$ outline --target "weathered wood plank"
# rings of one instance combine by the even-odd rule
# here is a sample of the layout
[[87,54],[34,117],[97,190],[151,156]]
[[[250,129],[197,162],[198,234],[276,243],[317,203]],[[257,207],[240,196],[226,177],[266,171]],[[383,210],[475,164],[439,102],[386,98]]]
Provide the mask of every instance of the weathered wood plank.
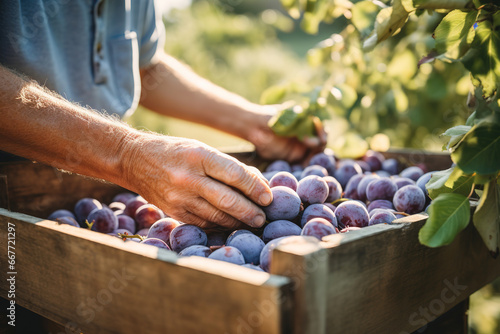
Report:
[[84,197],[92,197],[109,203],[114,195],[125,190],[113,184],[104,182],[104,181],[85,177],[75,174],[66,173],[49,166],[29,161],[22,161],[11,163],[0,163],[0,174],[5,178],[5,182],[0,184],[0,198],[5,192],[8,199],[0,201],[0,207],[7,208],[4,203],[9,203],[11,211],[24,213],[43,218],[47,217],[51,212],[57,209],[64,209],[73,210],[75,203],[80,199]]
[[[327,273],[322,277],[314,277],[323,274],[313,270],[300,274],[310,282],[319,281],[323,283],[313,286],[304,286],[294,293],[305,294],[326,295],[326,319],[323,325],[315,324],[316,331],[294,331],[294,333],[410,333],[425,325],[467,298],[474,292],[500,275],[500,259],[493,259],[490,255],[472,224],[459,234],[453,243],[448,246],[439,248],[430,248],[420,245],[418,241],[418,232],[426,220],[424,215],[409,216],[395,225],[378,225],[345,234],[332,235],[324,238],[324,249],[309,252],[302,258],[309,259],[309,263],[300,263],[305,268],[314,268],[317,264],[327,268]],[[290,270],[293,263],[292,258],[302,251],[298,248],[284,251],[278,247],[273,259],[289,265],[273,267],[273,273],[282,274]],[[322,301],[316,300],[314,305],[296,303],[294,309],[294,317],[300,317],[306,321],[317,314],[317,308],[321,307]]]
[[425,326],[414,332],[411,334],[468,334],[468,316],[467,312],[469,308],[469,298],[467,298],[442,315]]
[[[127,242],[102,234],[0,209],[0,258],[6,259],[7,222],[14,223],[16,227],[16,303],[69,328],[77,328],[87,333],[245,333],[250,330],[254,333],[289,333],[288,316],[291,309],[289,278],[276,276],[226,263],[197,257],[179,258],[175,253],[154,247]],[[6,299],[8,287],[3,271],[0,281],[0,295]]]

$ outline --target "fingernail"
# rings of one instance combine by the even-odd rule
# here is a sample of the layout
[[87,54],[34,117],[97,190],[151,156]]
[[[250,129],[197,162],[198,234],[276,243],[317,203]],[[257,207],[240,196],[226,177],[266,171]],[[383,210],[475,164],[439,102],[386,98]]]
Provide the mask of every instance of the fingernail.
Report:
[[261,227],[265,222],[265,217],[263,215],[259,214],[253,219],[252,226],[255,227]]
[[270,204],[272,200],[271,195],[269,193],[265,192],[264,193],[260,195],[259,200],[260,204],[264,206],[266,206]]

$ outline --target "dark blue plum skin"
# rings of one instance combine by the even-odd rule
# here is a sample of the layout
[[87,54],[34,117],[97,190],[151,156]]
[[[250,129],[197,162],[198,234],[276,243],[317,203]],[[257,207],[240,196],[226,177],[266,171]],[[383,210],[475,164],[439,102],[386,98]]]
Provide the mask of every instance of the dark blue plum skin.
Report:
[[336,209],[336,206],[330,203],[324,203],[324,205],[331,209],[334,213]]
[[302,172],[304,168],[303,167],[303,166],[299,164],[295,164],[291,166],[291,172],[293,173],[298,172]]
[[392,200],[394,195],[398,189],[395,183],[390,179],[384,177],[373,181],[369,183],[366,190],[366,194],[367,200],[372,201],[380,199],[388,200]]
[[363,200],[363,199],[358,193],[357,189],[359,184],[362,179],[366,177],[366,175],[362,174],[357,174],[350,178],[348,182],[344,191],[344,198],[346,198],[356,200]]
[[242,254],[237,248],[229,246],[225,246],[216,250],[209,255],[208,258],[216,260],[223,261],[239,265],[241,265],[245,264],[245,260]]
[[179,252],[188,247],[194,245],[201,245],[206,246],[207,242],[207,236],[205,232],[200,228],[194,225],[183,224],[176,227],[171,231],[170,238],[170,243],[171,247],[175,252]]
[[350,200],[339,204],[335,211],[335,215],[338,223],[340,227],[354,226],[355,227],[364,227],[368,225],[369,219],[369,215],[367,209],[360,203],[356,201]]
[[117,216],[118,222],[118,228],[121,229],[126,229],[132,232],[133,233],[135,233],[137,229],[136,228],[136,224],[134,220],[128,216],[123,214]]
[[164,241],[167,245],[171,246],[170,241],[170,235],[173,230],[182,224],[180,222],[172,218],[164,218],[155,222],[149,229],[147,236],[149,238],[157,238]]
[[148,203],[147,202],[146,200],[140,196],[136,196],[128,201],[126,204],[126,207],[124,211],[125,214],[134,219],[138,208]]
[[125,192],[123,193],[117,194],[112,200],[112,202],[120,202],[124,204],[125,204],[130,200],[138,196],[134,194],[129,192]]
[[387,210],[380,209],[376,209],[376,210],[380,210],[373,214],[370,219],[368,226],[379,224],[388,224],[398,218],[391,212]]
[[186,248],[179,253],[179,256],[185,256],[183,257],[191,256],[208,257],[211,253],[211,251],[209,247],[200,245],[194,245]]
[[313,218],[306,223],[300,235],[316,237],[318,240],[322,240],[323,237],[329,235],[337,233],[336,229],[333,226],[330,222],[325,219],[321,218]]
[[103,207],[101,203],[97,200],[92,198],[84,198],[80,200],[75,204],[74,212],[77,221],[82,227],[86,227],[85,222],[88,216],[93,210],[98,209],[102,209]]
[[362,201],[366,201],[366,189],[369,183],[377,179],[381,179],[379,178],[381,177],[375,174],[366,174],[360,181],[358,184],[357,189],[358,199]]
[[247,263],[240,266],[242,266],[243,267],[259,271],[264,272],[264,270],[260,267],[259,266]]
[[232,239],[241,234],[243,234],[247,233],[251,234],[253,233],[247,230],[241,229],[240,230],[236,230],[231,233],[228,237],[226,241],[226,245],[229,245],[232,240]]
[[430,202],[429,194],[427,188],[426,189],[426,184],[428,183],[431,178],[433,173],[435,173],[435,171],[431,171],[431,172],[426,173],[419,178],[416,182],[416,185],[424,192],[426,199],[426,204]]
[[339,162],[338,167],[334,175],[334,176],[341,185],[344,190],[347,184],[347,183],[351,177],[357,174],[362,174],[363,172],[361,168],[354,160],[346,159]]
[[286,236],[300,235],[302,229],[297,225],[289,221],[285,220],[278,220],[272,222],[265,227],[263,233],[262,238],[265,243],[267,243],[272,240],[275,239]]
[[208,247],[215,246],[221,246],[225,245],[226,240],[228,236],[228,232],[219,231],[215,231],[217,232],[208,233],[207,236],[207,245]]
[[303,171],[300,178],[302,179],[310,175],[316,175],[321,177],[328,176],[328,172],[327,171],[324,167],[317,165],[313,165],[306,167]]
[[305,209],[302,216],[301,221],[301,226],[303,227],[310,220],[314,218],[321,218],[325,219],[330,222],[333,226],[338,227],[338,224],[334,212],[329,207],[324,204],[312,204]]
[[333,176],[335,172],[336,168],[336,161],[333,155],[331,155],[324,153],[318,153],[312,157],[309,163],[309,165],[318,165],[326,169],[328,174]]
[[273,201],[269,206],[263,207],[263,211],[265,212],[266,216],[269,221],[279,220],[281,219],[292,220],[299,214],[301,206],[301,200],[297,193],[291,189],[287,187],[282,186],[272,187],[271,189],[273,196]]
[[51,213],[47,219],[50,220],[54,220],[58,218],[65,217],[69,217],[75,220],[76,220],[76,218],[74,214],[70,211],[69,210],[59,209],[61,210],[57,210]]
[[377,200],[370,202],[370,203],[367,208],[368,212],[370,212],[373,210],[378,208],[383,209],[394,209],[393,203],[391,201],[385,200]]
[[401,177],[406,177],[411,179],[416,182],[424,173],[423,170],[419,167],[415,166],[411,166],[403,170],[400,174]]
[[266,172],[262,173],[263,177],[267,180],[270,181],[274,175],[275,175],[280,172],[278,171],[274,171],[270,172]]
[[301,201],[305,204],[311,204],[324,203],[328,197],[329,191],[328,185],[323,178],[316,175],[311,175],[300,180],[297,190],[297,193]]
[[142,244],[154,246],[156,247],[165,249],[170,250],[170,247],[163,241],[159,239],[155,238],[148,238],[140,242]]
[[399,177],[399,176],[393,178],[393,181],[399,189],[407,185],[414,185],[417,183],[411,179],[403,177]]
[[138,208],[135,214],[135,220],[137,223],[138,229],[148,228],[152,226],[155,222],[161,219],[165,218],[164,213],[157,207],[151,204],[145,204]]
[[361,168],[363,173],[371,173],[371,169],[369,164],[362,160],[356,160],[356,162]]
[[80,228],[80,226],[76,221],[74,218],[67,216],[61,216],[63,217],[56,218],[55,221],[56,221],[60,224],[65,224],[76,227]]
[[383,178],[388,178],[392,175],[387,172],[382,170],[377,170],[379,171],[375,171],[374,173],[379,176]]
[[246,263],[257,265],[260,263],[260,254],[265,244],[260,238],[255,235],[251,233],[245,233],[234,237],[228,245],[237,248],[241,252],[244,258]]
[[387,172],[391,175],[395,175],[398,174],[399,170],[399,164],[397,160],[395,159],[386,159],[386,160],[382,162],[382,170],[386,171]]
[[332,176],[327,176],[322,179],[327,183],[328,189],[328,196],[326,200],[326,202],[332,202],[336,200],[341,198],[343,189],[339,182]]
[[93,224],[91,229],[98,232],[105,233],[110,233],[118,229],[118,218],[114,215],[113,211],[107,208],[101,209],[96,209],[91,212],[87,218],[89,224]]
[[426,201],[425,196],[422,190],[418,186],[414,185],[405,186],[398,190],[394,197],[394,205],[397,211],[402,212],[409,214],[414,214],[422,212],[424,210]]
[[367,151],[363,158],[363,162],[364,160],[370,167],[370,171],[374,172],[378,170],[382,169],[382,164],[385,159],[383,155],[381,153],[370,150],[368,151]]
[[134,233],[144,237],[147,237],[149,232],[150,228],[143,228],[145,229],[141,229],[135,232],[137,233]]
[[265,172],[278,172],[283,171],[290,172],[292,171],[291,167],[288,162],[287,162],[283,160],[277,160],[273,162],[266,168]]
[[302,171],[296,171],[291,174],[298,180],[296,181],[299,181],[301,180]]
[[288,172],[278,172],[278,173],[274,175],[271,179],[268,185],[272,188],[278,186],[284,186],[289,188],[295,191],[297,190],[298,182],[294,175]]

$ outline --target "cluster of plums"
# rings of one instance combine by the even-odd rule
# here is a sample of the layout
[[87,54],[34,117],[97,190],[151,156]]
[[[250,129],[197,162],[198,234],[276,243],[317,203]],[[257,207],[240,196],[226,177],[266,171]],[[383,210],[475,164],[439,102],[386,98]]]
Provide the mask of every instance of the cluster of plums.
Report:
[[47,218],[65,224],[87,228],[121,238],[128,242],[133,241],[174,251],[181,256],[199,256],[229,262],[258,270],[269,271],[271,252],[278,245],[284,243],[320,241],[325,236],[338,233],[344,233],[371,225],[389,223],[398,218],[424,211],[430,201],[425,186],[433,172],[424,173],[425,166],[412,166],[404,169],[396,159],[386,159],[379,152],[369,151],[359,160],[343,159],[339,161],[329,149],[312,157],[307,166],[299,164],[291,165],[281,160],[273,161],[262,174],[269,182],[273,195],[273,202],[264,209],[268,222],[259,230],[212,231],[208,233],[197,226],[182,223],[170,217],[161,210],[141,197],[131,193],[122,193],[115,196],[110,204],[106,205],[93,198],[83,198],[76,203],[73,212],[66,210],[57,210]]

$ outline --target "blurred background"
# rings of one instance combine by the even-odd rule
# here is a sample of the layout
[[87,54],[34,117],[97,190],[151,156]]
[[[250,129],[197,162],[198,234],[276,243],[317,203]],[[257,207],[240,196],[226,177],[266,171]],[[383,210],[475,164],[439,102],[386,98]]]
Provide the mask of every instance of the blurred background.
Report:
[[[328,145],[340,156],[360,156],[369,147],[380,150],[401,147],[441,151],[445,140],[439,136],[448,128],[464,123],[470,112],[466,105],[467,96],[471,87],[469,75],[461,64],[439,62],[418,66],[419,61],[433,46],[432,32],[438,22],[433,15],[424,14],[410,21],[400,34],[384,42],[370,53],[362,53],[360,40],[370,33],[370,7],[362,11],[352,11],[351,21],[340,15],[330,24],[320,24],[319,29],[311,34],[305,33],[297,20],[292,19],[283,10],[279,0],[208,0],[172,0],[164,3],[164,20],[166,27],[166,52],[190,66],[194,71],[215,83],[254,102],[281,102],[328,83],[327,108],[332,118],[325,123],[329,133]],[[235,137],[195,124],[159,116],[141,107],[127,121],[135,127],[172,135],[197,139],[223,150],[239,151],[251,149],[249,143]],[[469,315],[470,333],[500,333],[500,279],[472,295]]]

